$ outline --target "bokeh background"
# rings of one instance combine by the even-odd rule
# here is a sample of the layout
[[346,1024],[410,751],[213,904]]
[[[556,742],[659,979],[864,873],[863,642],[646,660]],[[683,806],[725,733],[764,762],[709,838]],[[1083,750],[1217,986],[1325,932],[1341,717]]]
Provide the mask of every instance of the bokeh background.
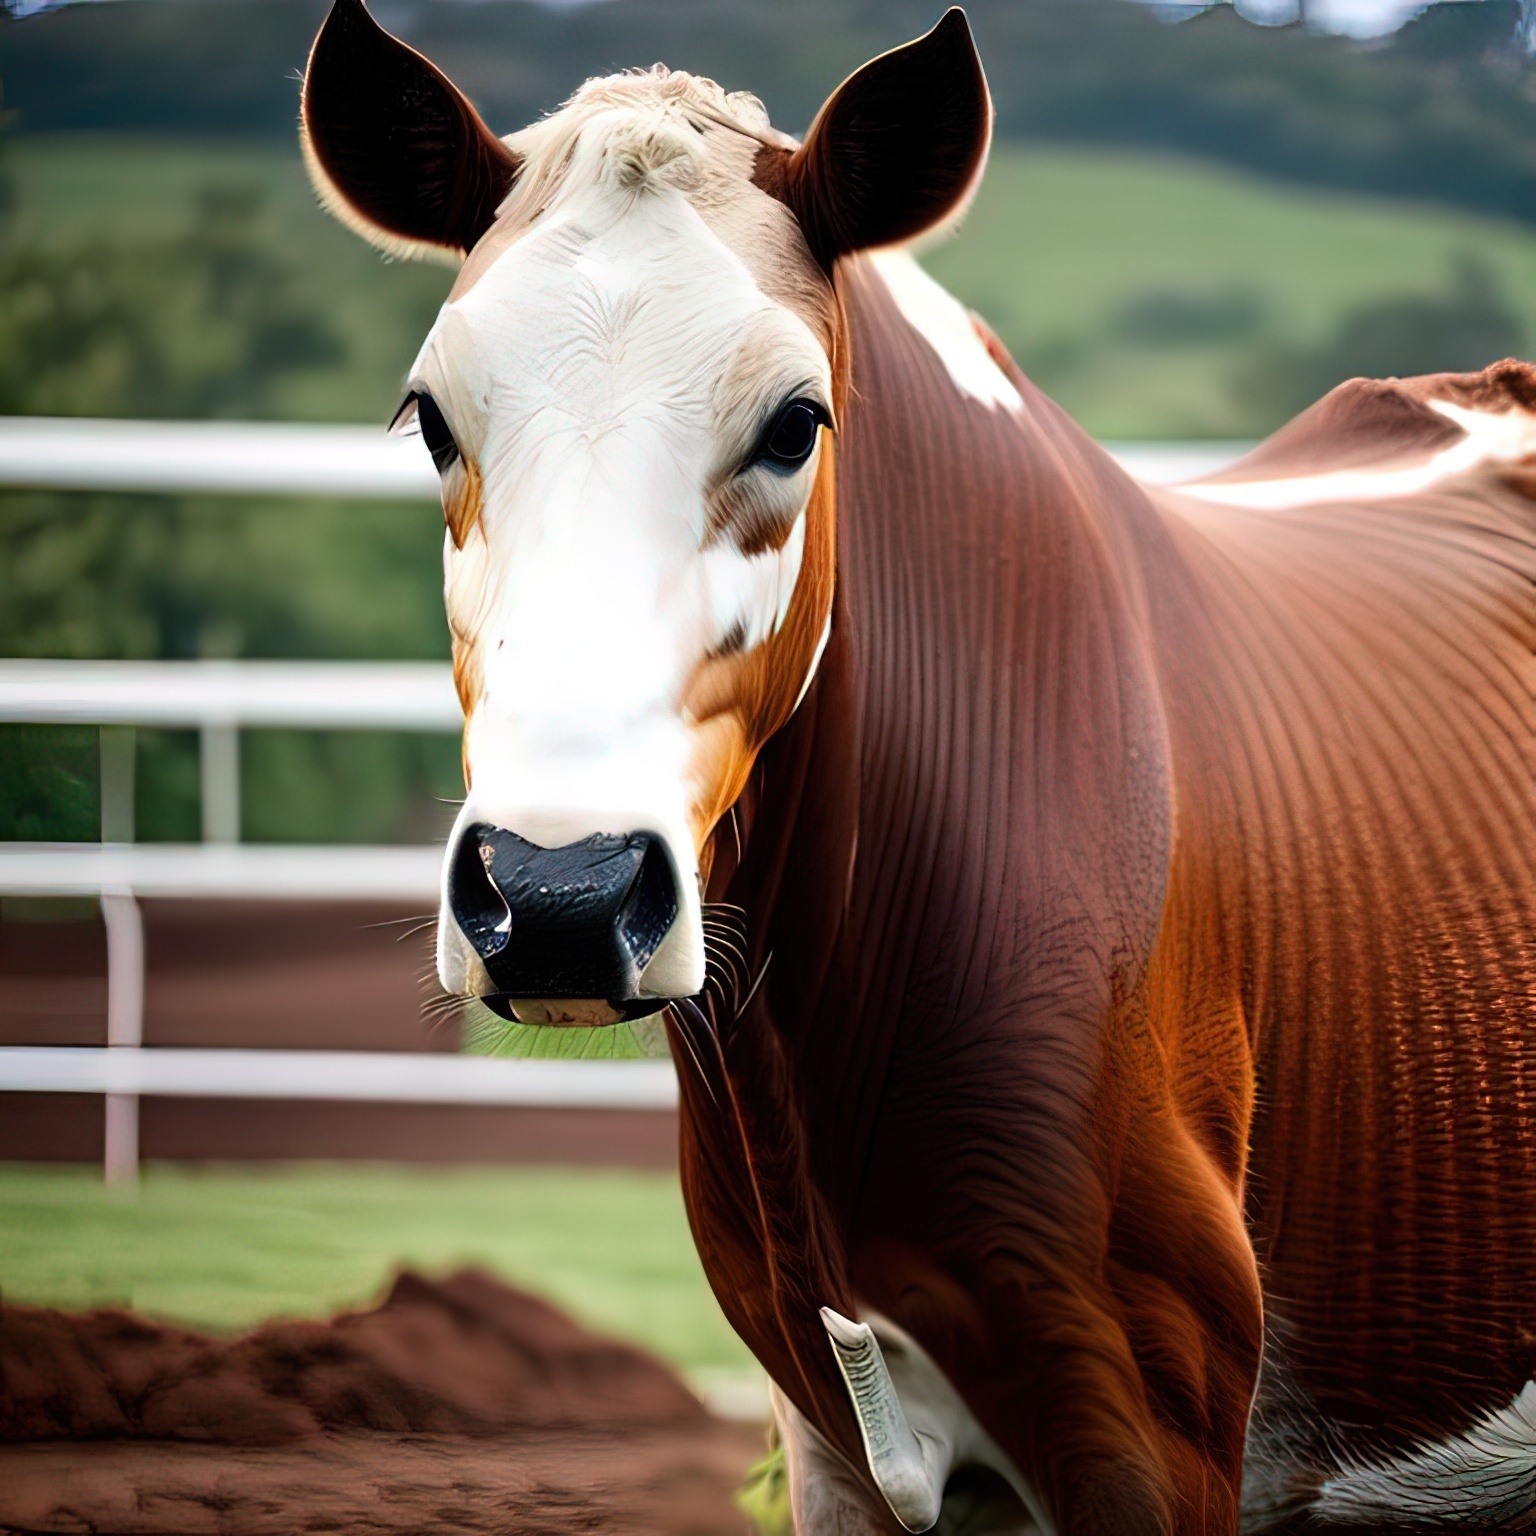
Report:
[[[998,105],[998,138],[985,186],[960,237],[927,257],[931,270],[987,318],[1032,377],[1102,438],[1252,438],[1270,430],[1344,377],[1473,367],[1529,348],[1536,325],[1536,83],[1529,15],[1513,0],[1434,4],[1416,14],[1391,0],[1316,5],[1305,26],[1282,0],[1252,11],[1107,0],[982,0],[969,8]],[[297,79],[324,0],[113,0],[0,19],[4,136],[0,172],[0,413],[383,422],[450,279],[441,267],[389,264],[317,212],[296,151]],[[354,509],[289,501],[266,504],[0,493],[0,654],[61,656],[443,657],[435,526],[415,507],[381,506],[361,525]],[[933,22],[931,0],[633,0],[553,7],[520,0],[378,0],[379,19],[441,63],[502,132],[552,108],[587,75],[660,59],[759,93],[779,123],[798,131],[844,72]],[[435,798],[456,793],[456,751],[443,740],[252,732],[244,739],[247,838],[414,840],[443,824]],[[0,727],[0,837],[86,837],[96,825],[92,736]],[[196,766],[191,739],[149,733],[140,741],[138,829],[148,839],[196,836]]]
[[[1345,377],[1474,368],[1536,347],[1536,11],[1510,0],[1414,5],[1392,0],[1269,0],[1243,9],[1119,0],[976,0],[968,7],[998,106],[998,135],[987,180],[959,237],[923,257],[933,272],[988,319],[1028,373],[1102,439],[1249,440],[1268,432]],[[452,274],[383,260],[317,210],[295,146],[298,77],[325,0],[109,0],[13,8],[0,19],[0,415],[382,423]],[[246,1166],[153,1166],[134,1202],[99,1188],[89,1138],[58,1141],[41,1119],[64,1111],[1,1095],[0,1287],[8,1298],[74,1306],[118,1302],[213,1329],[240,1329],[276,1312],[319,1313],[366,1298],[395,1263],[477,1259],[558,1298],[586,1320],[648,1342],[702,1382],[751,1369],[703,1287],[660,1135],[504,1134],[469,1114],[403,1138],[435,1167],[340,1161],[283,1169],[253,1132]],[[425,503],[79,493],[0,488],[0,657],[303,658],[445,660],[437,512]],[[501,132],[552,108],[587,75],[662,60],[759,93],[780,125],[798,131],[845,72],[933,23],[937,0],[616,0],[556,6],[516,0],[375,0],[378,19],[443,65]],[[423,843],[443,835],[459,788],[458,746],[450,737],[250,730],[242,734],[243,836],[248,841]],[[0,1034],[82,1043],[99,1034],[101,939],[92,905],[0,898]],[[0,724],[0,840],[95,840],[101,824],[96,730]],[[138,732],[135,821],[141,840],[192,841],[199,835],[197,740],[191,732]],[[231,1043],[293,1042],[293,1023],[226,935],[223,980],[196,971],[198,1007],[247,1011]],[[401,975],[393,1021],[342,995],[325,1004],[351,1043],[451,1051],[459,1038],[418,1020],[419,944]],[[393,1132],[380,1122],[367,1134],[292,1142],[349,1157],[385,1155]],[[217,1108],[159,1145],[187,1157],[216,1143]],[[219,950],[188,913],[174,914],[185,942]],[[44,982],[75,985],[65,1004],[40,1004]]]

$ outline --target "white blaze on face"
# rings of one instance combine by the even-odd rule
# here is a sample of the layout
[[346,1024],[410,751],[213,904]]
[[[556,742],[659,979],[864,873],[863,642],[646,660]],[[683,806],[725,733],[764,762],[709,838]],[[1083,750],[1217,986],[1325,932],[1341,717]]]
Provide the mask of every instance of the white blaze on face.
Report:
[[[751,462],[754,447],[785,401],[804,397],[831,405],[827,354],[802,319],[766,295],[680,190],[622,188],[601,180],[562,198],[445,307],[415,366],[411,387],[432,395],[481,483],[481,510],[459,549],[445,542],[445,588],[450,625],[469,660],[465,758],[469,792],[458,823],[487,822],[549,847],[601,833],[653,832],[663,838],[677,872],[681,914],[641,979],[646,995],[689,996],[703,986],[704,962],[699,903],[694,731],[683,705],[689,682],[712,654],[761,645],[780,625],[798,580],[819,447],[797,471]],[[448,991],[488,991],[481,965],[449,914],[445,898],[439,929],[439,977]],[[780,534],[755,541],[720,523],[721,487]]]

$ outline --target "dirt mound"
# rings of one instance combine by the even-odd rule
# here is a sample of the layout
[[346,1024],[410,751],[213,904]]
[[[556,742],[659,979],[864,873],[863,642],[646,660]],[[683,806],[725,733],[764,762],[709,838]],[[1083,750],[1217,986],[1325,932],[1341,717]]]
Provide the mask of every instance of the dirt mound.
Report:
[[0,1533],[91,1532],[114,1536],[266,1536],[364,1532],[377,1536],[532,1536],[586,1530],[649,1536],[739,1536],[746,1524],[730,1498],[763,1445],[761,1428],[714,1420],[668,1367],[641,1351],[591,1334],[543,1302],[470,1270],[440,1283],[403,1273],[379,1306],[321,1322],[275,1322],[239,1339],[214,1339],[111,1310],[80,1315],[0,1304]]
[[280,1444],[335,1431],[483,1435],[523,1429],[701,1417],[705,1411],[670,1370],[639,1350],[592,1335],[543,1301],[513,1290],[481,1272],[464,1271],[441,1283],[402,1273],[379,1307],[322,1321],[278,1321],[237,1340],[214,1339],[111,1310],[75,1315],[28,1307],[0,1306],[0,1441],[150,1438],[258,1446]]
[[292,1442],[335,1431],[484,1436],[513,1430],[704,1417],[704,1409],[668,1367],[637,1349],[593,1335],[547,1304],[474,1270],[438,1282],[403,1272],[379,1307],[320,1321],[278,1321],[235,1340],[214,1339],[111,1310],[78,1315],[28,1307],[0,1306],[0,1442],[137,1438],[262,1446]]

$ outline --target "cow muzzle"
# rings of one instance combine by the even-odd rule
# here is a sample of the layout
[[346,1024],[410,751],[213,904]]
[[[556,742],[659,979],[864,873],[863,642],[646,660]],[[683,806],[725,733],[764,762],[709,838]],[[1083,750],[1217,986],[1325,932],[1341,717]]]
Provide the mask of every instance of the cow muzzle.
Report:
[[446,894],[453,919],[481,961],[494,990],[480,999],[502,1017],[530,1023],[603,1024],[642,1017],[665,1007],[666,997],[642,995],[642,975],[679,915],[676,875],[662,839],[652,833],[594,834],[563,846],[544,847],[503,828],[477,821],[464,827],[450,860]]

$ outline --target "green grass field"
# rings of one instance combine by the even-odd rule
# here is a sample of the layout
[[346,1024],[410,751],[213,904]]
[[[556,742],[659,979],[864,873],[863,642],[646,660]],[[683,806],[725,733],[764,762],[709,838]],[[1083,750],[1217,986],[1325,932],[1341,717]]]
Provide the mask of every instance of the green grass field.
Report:
[[587,1324],[649,1347],[700,1381],[750,1373],[753,1361],[720,1314],[695,1255],[675,1176],[649,1172],[529,1168],[440,1170],[374,1165],[325,1164],[264,1169],[149,1165],[136,1195],[107,1191],[96,1169],[0,1165],[0,1293],[6,1300],[75,1309],[118,1305],[208,1330],[232,1333],[274,1316],[319,1316],[368,1303],[402,1264],[437,1272],[465,1263],[486,1266],[511,1282],[552,1299]]
[[[1222,168],[1180,159],[1085,150],[1002,147],[995,151],[983,187],[959,237],[926,257],[934,275],[986,316],[1025,367],[1094,433],[1107,438],[1237,436],[1279,424],[1243,418],[1223,387],[1226,373],[1245,349],[1267,342],[1320,342],[1356,306],[1386,298],[1437,292],[1456,258],[1475,255],[1497,275],[1510,306],[1525,320],[1527,347],[1536,346],[1536,231],[1440,208],[1283,186]],[[1137,343],[1117,333],[1117,318],[1140,299],[1155,295],[1247,295],[1256,310],[1252,332],[1200,342]]]
[[[1266,344],[1320,341],[1363,302],[1442,291],[1453,261],[1472,254],[1488,266],[1536,347],[1536,233],[1511,223],[1430,207],[1298,189],[1185,159],[999,144],[975,207],[957,239],[926,256],[933,272],[988,318],[1025,366],[1094,432],[1109,437],[1248,435],[1271,425],[1233,399],[1228,380],[1233,364]],[[400,381],[451,278],[443,268],[386,263],[316,208],[294,149],[276,145],[189,145],[181,141],[58,137],[15,141],[10,154],[17,191],[16,233],[20,238],[122,238],[186,218],[195,189],[206,184],[249,184],[266,190],[265,236],[294,255],[346,341],[346,359],[290,381],[281,403],[290,415],[320,419],[377,420],[395,405]],[[1127,312],[1171,296],[1176,301],[1232,298],[1234,321],[1227,334],[1147,337],[1126,322]]]
[[196,193],[204,187],[252,188],[265,195],[260,236],[303,268],[306,288],[341,335],[346,355],[339,364],[315,369],[288,382],[277,413],[292,419],[382,421],[398,406],[401,382],[453,279],[444,265],[387,262],[317,207],[295,145],[228,143],[191,144],[177,139],[67,135],[14,142],[8,157],[15,185],[14,237],[22,241],[115,241],[146,237],[189,222]]

